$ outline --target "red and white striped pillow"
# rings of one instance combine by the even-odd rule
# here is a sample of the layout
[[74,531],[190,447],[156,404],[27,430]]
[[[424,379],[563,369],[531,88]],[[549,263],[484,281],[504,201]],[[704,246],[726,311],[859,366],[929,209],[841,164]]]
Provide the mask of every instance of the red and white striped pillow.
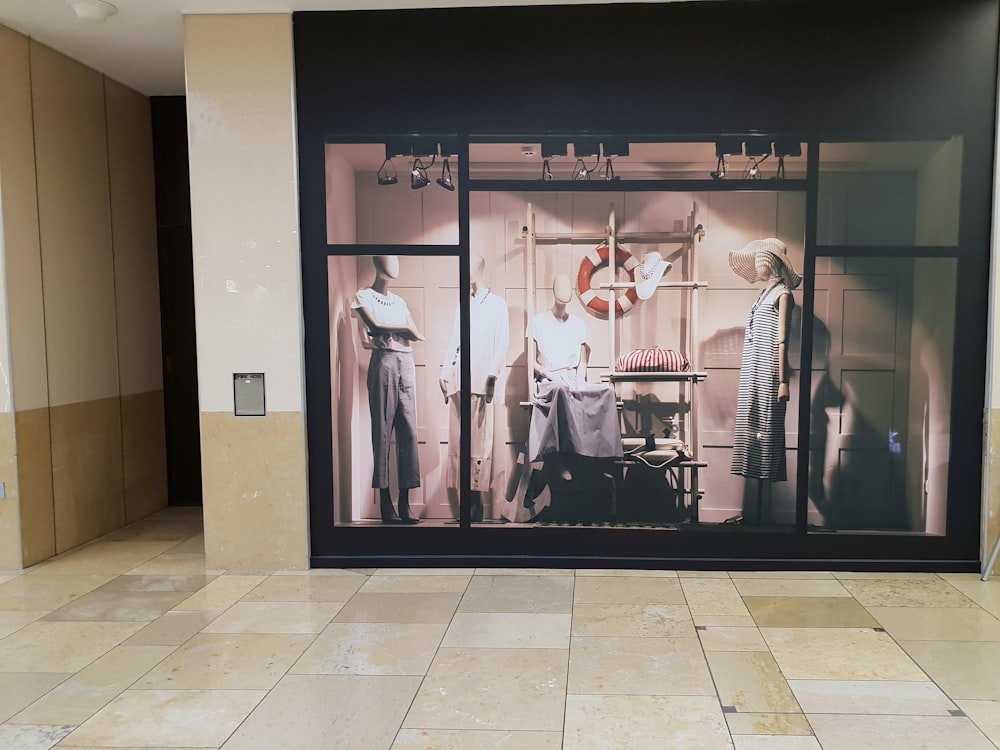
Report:
[[680,353],[674,350],[666,350],[658,348],[650,349],[635,349],[618,357],[616,364],[616,371],[623,372],[685,372],[690,370],[690,361]]

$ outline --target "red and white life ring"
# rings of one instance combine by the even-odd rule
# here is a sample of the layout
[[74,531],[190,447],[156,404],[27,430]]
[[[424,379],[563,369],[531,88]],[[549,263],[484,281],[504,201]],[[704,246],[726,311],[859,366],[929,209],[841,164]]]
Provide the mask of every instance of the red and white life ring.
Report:
[[[607,298],[592,289],[592,277],[596,270],[609,262],[609,246],[605,244],[590,250],[582,261],[578,272],[577,291],[581,302],[594,314],[601,317],[607,317],[609,313],[609,303]],[[615,254],[615,263],[627,272],[630,280],[634,282],[634,269],[639,265],[639,261],[621,246],[617,246]],[[624,294],[617,294],[615,300],[616,316],[623,315],[629,312],[638,300],[638,296],[634,286],[627,289]]]

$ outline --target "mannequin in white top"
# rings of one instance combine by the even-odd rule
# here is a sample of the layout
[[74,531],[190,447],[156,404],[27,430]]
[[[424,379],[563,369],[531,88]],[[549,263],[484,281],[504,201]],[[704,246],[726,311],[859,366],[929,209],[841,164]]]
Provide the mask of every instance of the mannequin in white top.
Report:
[[[374,256],[375,278],[370,287],[358,291],[352,303],[352,311],[359,320],[362,346],[372,351],[367,380],[372,432],[372,441],[374,461],[372,487],[379,490],[380,512],[383,524],[416,524],[419,520],[411,516],[408,502],[409,488],[420,487],[416,408],[416,379],[412,351],[412,342],[426,339],[416,326],[404,300],[388,290],[389,282],[399,277],[399,260],[397,256]],[[398,514],[393,506],[389,484],[389,454],[393,434],[396,442],[399,493]]]
[[552,284],[554,303],[550,310],[536,315],[531,322],[528,336],[536,341],[535,375],[540,380],[562,383],[575,387],[586,383],[586,374],[591,349],[586,340],[587,333],[583,320],[569,313],[566,308],[572,297],[572,283],[567,275],[557,275]]
[[[483,520],[482,492],[491,488],[494,421],[494,397],[502,403],[504,393],[496,387],[505,366],[509,340],[509,323],[508,308],[502,296],[492,292],[486,284],[486,261],[480,256],[473,254],[470,258],[470,344],[471,446],[470,489],[472,493],[471,520],[476,523]],[[456,310],[451,338],[440,371],[439,386],[449,410],[449,451],[445,482],[450,489],[459,489],[461,416],[460,402],[461,372],[460,310]]]

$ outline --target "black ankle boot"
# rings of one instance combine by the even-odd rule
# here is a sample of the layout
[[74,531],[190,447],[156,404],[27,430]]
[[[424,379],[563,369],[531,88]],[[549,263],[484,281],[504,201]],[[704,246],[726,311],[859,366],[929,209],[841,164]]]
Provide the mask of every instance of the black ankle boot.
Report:
[[410,525],[418,524],[420,520],[412,516],[411,517],[408,500],[408,493],[401,489],[398,503],[399,509],[399,523]]
[[388,490],[380,490],[380,511],[382,523],[387,524],[399,524],[402,522],[400,517],[396,512],[392,504],[391,497]]

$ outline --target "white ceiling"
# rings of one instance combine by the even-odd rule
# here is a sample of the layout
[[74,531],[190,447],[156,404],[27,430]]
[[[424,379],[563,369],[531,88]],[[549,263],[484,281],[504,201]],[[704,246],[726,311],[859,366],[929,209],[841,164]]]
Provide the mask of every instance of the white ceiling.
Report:
[[[182,14],[237,13],[286,13],[298,10],[366,10],[410,8],[515,5],[531,5],[533,0],[111,0],[119,12],[102,23],[96,24],[79,21],[65,0],[0,0],[0,23],[32,38],[146,95],[175,95],[184,93]],[[548,5],[625,1],[621,0],[544,0]]]

